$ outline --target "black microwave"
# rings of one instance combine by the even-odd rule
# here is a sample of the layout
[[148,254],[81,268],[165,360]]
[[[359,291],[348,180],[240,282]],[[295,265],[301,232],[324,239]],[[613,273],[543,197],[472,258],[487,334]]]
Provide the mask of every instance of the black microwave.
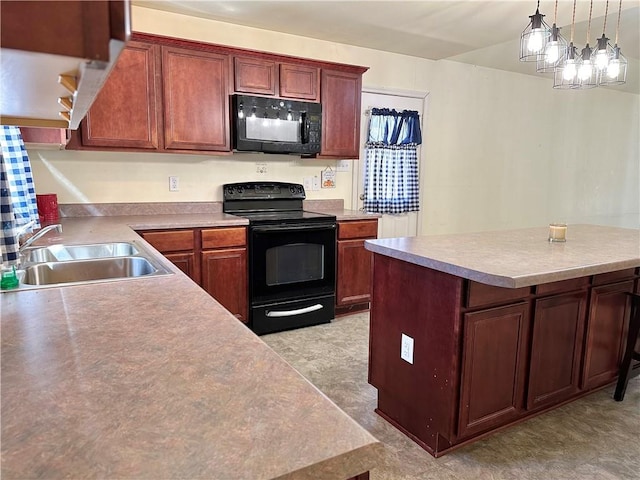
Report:
[[260,97],[244,95],[234,95],[232,101],[233,149],[239,151],[290,154],[297,154],[303,157],[312,157],[320,152],[321,144],[322,111],[320,103],[303,102],[277,98]]

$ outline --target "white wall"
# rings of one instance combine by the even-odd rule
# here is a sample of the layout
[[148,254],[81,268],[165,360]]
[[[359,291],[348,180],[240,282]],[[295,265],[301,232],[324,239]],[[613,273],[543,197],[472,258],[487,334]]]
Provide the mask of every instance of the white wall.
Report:
[[426,132],[423,184],[423,233],[459,232],[524,227],[558,221],[608,224],[638,228],[640,224],[639,96],[600,88],[586,91],[555,91],[549,78],[517,74],[449,61],[440,61],[431,86],[429,114]]
[[[553,221],[587,222],[640,228],[639,118],[640,96],[601,89],[585,91],[554,91],[548,78],[516,74],[448,61],[433,61],[150,10],[133,6],[133,27],[139,31],[370,67],[362,79],[365,87],[430,92],[422,152],[422,233],[460,232],[540,225]],[[38,193],[58,192],[59,202],[221,201],[221,183],[255,179],[301,181],[304,176],[318,175],[323,168],[336,162],[320,160],[300,160],[295,157],[245,154],[220,157],[181,155],[86,152],[30,151]],[[337,188],[308,193],[309,198],[344,198],[346,208],[351,208],[352,171],[337,173]],[[168,192],[168,175],[180,176],[181,192]],[[267,163],[268,175],[257,176],[254,163]],[[613,146],[603,145],[596,134],[599,120],[603,139],[618,142]]]

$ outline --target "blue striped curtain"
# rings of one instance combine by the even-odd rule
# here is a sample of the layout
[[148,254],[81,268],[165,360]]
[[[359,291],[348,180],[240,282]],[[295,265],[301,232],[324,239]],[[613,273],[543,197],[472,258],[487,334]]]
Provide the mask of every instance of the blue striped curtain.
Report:
[[365,170],[364,211],[387,214],[397,214],[415,211],[419,211],[418,147],[422,142],[419,116],[418,112],[405,110],[401,112],[394,110],[373,108],[371,112],[367,142],[365,146]]
[[[0,220],[1,224],[0,239],[0,250],[3,264],[11,265],[17,263],[18,257],[18,230],[27,231],[40,227],[34,183],[29,159],[18,127],[0,126],[0,145],[1,149],[0,160]],[[30,224],[31,228],[24,228]]]

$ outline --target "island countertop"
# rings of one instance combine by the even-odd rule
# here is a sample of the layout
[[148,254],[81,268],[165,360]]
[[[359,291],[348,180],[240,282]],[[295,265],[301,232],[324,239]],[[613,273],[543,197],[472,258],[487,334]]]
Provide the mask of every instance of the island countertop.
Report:
[[[2,349],[2,478],[74,478],[87,477],[123,478],[292,479],[345,479],[374,468],[382,445],[312,385],[190,279],[157,252],[157,258],[173,275],[42,289],[3,292],[0,297]],[[130,228],[177,228],[188,225],[217,226],[236,224],[237,220],[221,214],[208,221],[199,218],[135,217],[64,218],[62,234],[47,234],[38,244],[125,241],[145,242]]]
[[594,225],[568,225],[566,243],[548,243],[548,227],[538,227],[522,229],[459,234],[439,235],[365,240],[365,247],[375,253],[388,256],[478,282],[501,287],[516,288],[564,280],[640,266],[640,230]]

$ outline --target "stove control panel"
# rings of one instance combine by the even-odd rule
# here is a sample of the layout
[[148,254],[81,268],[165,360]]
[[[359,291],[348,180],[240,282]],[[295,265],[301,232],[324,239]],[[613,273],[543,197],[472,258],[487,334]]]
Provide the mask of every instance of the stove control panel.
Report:
[[225,201],[234,200],[260,200],[283,199],[297,199],[302,200],[306,198],[304,187],[300,184],[280,182],[245,182],[241,183],[223,184],[223,196]]

